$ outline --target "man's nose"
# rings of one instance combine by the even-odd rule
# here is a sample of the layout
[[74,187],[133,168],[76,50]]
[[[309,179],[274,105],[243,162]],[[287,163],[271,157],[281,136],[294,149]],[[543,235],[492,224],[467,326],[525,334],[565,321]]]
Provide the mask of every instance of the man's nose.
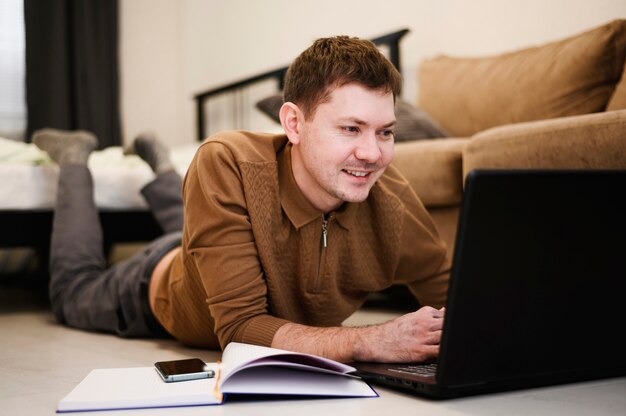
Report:
[[355,153],[356,158],[371,163],[375,163],[380,159],[381,155],[381,150],[375,134],[373,133],[368,133],[362,135],[357,145]]

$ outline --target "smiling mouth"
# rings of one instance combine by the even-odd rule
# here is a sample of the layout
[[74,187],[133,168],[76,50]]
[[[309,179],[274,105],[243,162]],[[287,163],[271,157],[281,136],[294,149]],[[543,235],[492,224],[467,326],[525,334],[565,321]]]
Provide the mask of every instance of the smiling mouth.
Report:
[[360,178],[369,176],[370,172],[359,171],[349,170],[344,169],[343,171],[352,176]]

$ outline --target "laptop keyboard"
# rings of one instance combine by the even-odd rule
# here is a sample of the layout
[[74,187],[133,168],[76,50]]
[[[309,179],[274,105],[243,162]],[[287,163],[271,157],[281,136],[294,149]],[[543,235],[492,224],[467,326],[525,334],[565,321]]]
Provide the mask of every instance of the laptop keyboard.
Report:
[[436,373],[437,367],[437,363],[429,363],[427,364],[405,365],[387,369],[393,372],[414,375],[422,377],[434,377]]

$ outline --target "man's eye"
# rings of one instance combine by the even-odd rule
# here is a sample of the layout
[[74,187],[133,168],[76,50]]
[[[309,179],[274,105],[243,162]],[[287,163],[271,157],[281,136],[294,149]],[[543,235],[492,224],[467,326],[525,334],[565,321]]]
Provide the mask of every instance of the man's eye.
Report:
[[392,130],[385,130],[381,132],[381,136],[385,137],[386,138],[393,138],[394,136],[394,131]]
[[344,125],[343,130],[349,133],[357,133],[359,131],[358,128],[359,127],[351,126],[345,126]]

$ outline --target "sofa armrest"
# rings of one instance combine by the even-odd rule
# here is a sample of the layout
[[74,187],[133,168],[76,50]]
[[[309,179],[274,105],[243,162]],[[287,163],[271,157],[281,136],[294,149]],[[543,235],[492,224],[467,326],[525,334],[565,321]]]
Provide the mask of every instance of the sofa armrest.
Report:
[[587,168],[626,169],[626,110],[614,111],[507,125],[486,130],[473,136],[463,150],[463,178],[472,170],[480,168],[529,168],[582,169]]
[[424,140],[395,143],[395,153],[393,165],[406,177],[426,207],[436,207],[456,205],[461,202],[462,192],[462,150],[469,139],[453,138],[441,138],[443,139]]

